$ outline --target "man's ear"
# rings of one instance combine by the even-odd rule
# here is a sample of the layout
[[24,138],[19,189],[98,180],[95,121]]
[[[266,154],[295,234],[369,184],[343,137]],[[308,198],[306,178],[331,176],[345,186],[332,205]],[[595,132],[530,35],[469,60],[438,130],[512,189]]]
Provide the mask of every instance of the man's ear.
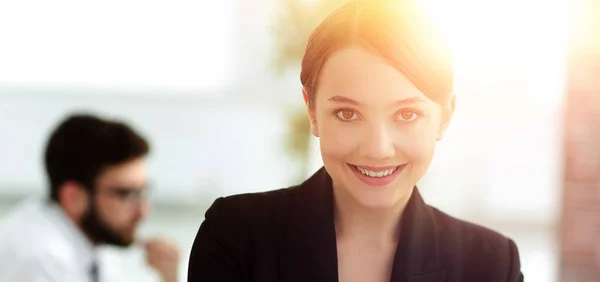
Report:
[[315,137],[319,137],[318,130],[314,108],[314,99],[311,99],[306,88],[302,87],[302,93],[305,104],[307,108],[308,116],[311,128],[311,132]]
[[455,107],[456,97],[457,96],[453,95],[450,101],[442,105],[442,115],[440,124],[438,129],[437,140],[437,141],[441,141],[444,137],[446,132],[454,113]]
[[59,189],[58,195],[58,199],[60,204],[68,215],[72,218],[79,218],[88,209],[90,197],[83,187],[78,183],[74,181],[67,181],[63,183]]

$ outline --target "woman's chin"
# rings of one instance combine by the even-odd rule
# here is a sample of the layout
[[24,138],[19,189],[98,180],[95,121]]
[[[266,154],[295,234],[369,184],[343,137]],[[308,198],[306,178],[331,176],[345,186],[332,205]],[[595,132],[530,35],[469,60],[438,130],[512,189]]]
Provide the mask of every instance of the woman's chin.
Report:
[[[410,191],[402,192],[395,189],[386,191],[385,190],[379,191],[354,191],[353,195],[356,201],[361,205],[367,208],[378,209],[383,209],[392,208],[396,206],[401,202],[403,202],[404,196],[410,194]],[[382,189],[389,189],[393,187],[387,187]]]
[[370,195],[366,196],[365,195],[361,195],[355,198],[358,203],[362,206],[366,208],[375,209],[384,209],[391,208],[397,205],[399,201],[395,198],[397,197],[381,196],[377,195],[377,196]]

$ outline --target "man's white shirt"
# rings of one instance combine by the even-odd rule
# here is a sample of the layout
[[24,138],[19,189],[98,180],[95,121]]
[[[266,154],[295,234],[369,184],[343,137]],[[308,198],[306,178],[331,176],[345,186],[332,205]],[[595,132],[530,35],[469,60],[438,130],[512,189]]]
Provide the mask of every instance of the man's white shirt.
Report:
[[101,282],[117,282],[126,281],[119,270],[117,262],[104,258],[74,223],[69,219],[60,206],[47,200],[31,199],[19,204],[5,216],[0,224],[0,281],[5,282],[92,282],[90,271],[92,263],[95,259],[99,267]]

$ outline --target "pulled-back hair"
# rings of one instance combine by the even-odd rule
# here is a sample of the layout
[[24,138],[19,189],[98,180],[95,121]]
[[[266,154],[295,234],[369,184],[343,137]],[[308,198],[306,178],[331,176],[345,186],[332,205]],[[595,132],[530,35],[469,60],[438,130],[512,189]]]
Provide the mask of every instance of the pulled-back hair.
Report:
[[302,64],[301,82],[309,97],[309,104],[314,104],[314,98],[318,85],[320,71],[332,53],[347,47],[358,45],[378,55],[398,70],[405,76],[427,97],[437,102],[441,103],[449,101],[452,95],[453,82],[452,49],[432,19],[412,0],[351,0],[325,18],[314,30],[309,38]]

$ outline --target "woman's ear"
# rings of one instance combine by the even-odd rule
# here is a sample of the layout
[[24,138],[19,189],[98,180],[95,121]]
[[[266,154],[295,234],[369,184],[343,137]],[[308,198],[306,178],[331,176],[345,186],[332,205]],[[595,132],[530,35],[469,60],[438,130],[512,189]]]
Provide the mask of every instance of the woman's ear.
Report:
[[316,121],[316,117],[314,109],[314,104],[313,106],[314,101],[309,95],[307,90],[303,86],[302,91],[303,97],[305,104],[307,108],[308,116],[311,128],[311,132],[315,137],[319,137],[318,130],[317,122]]
[[454,95],[453,95],[450,101],[442,105],[442,114],[437,136],[436,140],[441,141],[444,137],[446,132],[454,113],[456,96]]

